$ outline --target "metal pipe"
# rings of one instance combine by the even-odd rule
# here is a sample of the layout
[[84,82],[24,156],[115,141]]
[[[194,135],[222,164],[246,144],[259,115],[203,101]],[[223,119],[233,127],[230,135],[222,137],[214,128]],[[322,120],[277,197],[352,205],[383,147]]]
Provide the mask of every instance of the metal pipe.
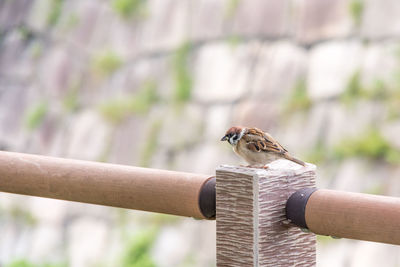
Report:
[[[19,194],[51,198],[132,209],[178,215],[204,219],[215,219],[215,178],[213,187],[211,178],[207,175],[160,170],[94,162],[66,159],[0,151],[0,191]],[[214,196],[214,203],[211,201]]]
[[316,234],[378,242],[400,245],[400,198],[384,196],[319,189],[306,188],[296,192],[291,195],[286,204],[286,217],[293,223],[302,228],[307,228]]

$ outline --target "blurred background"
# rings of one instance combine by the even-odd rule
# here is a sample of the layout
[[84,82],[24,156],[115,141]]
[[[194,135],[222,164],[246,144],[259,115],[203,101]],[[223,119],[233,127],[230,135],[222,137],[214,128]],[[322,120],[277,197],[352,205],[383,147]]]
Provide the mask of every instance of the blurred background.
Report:
[[[19,152],[174,170],[213,174],[219,164],[241,164],[228,144],[218,141],[231,125],[255,126],[269,132],[295,156],[318,165],[318,187],[400,197],[400,0],[356,0],[198,0],[0,0],[0,149]],[[215,222],[69,202],[0,193],[0,266],[7,267],[200,266],[215,266]],[[325,237],[318,237],[318,266],[400,266],[400,248],[388,245]]]

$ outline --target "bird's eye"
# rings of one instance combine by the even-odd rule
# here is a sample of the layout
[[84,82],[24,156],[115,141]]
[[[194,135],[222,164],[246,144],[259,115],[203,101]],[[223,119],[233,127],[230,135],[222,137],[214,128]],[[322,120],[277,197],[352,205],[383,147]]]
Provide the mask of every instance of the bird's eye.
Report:
[[232,139],[236,141],[238,138],[238,136],[236,135],[233,137],[234,138]]

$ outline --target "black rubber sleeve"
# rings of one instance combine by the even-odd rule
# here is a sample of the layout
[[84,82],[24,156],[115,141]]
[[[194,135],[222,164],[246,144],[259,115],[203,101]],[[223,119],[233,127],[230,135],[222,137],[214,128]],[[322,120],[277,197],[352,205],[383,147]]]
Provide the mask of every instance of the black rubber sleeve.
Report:
[[317,190],[319,189],[315,188],[303,188],[293,193],[289,198],[286,203],[286,216],[288,220],[292,223],[302,228],[308,228],[306,223],[305,214],[306,207],[309,197]]
[[199,204],[200,210],[205,218],[210,219],[215,219],[216,215],[216,179],[215,177],[211,177],[204,183],[199,194]]

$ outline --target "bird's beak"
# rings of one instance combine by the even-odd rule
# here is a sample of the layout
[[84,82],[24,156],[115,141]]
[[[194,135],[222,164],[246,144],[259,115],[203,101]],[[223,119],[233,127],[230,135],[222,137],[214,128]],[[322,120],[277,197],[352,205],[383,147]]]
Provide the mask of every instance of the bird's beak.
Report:
[[226,141],[228,138],[226,134],[224,137],[222,137],[220,141]]

